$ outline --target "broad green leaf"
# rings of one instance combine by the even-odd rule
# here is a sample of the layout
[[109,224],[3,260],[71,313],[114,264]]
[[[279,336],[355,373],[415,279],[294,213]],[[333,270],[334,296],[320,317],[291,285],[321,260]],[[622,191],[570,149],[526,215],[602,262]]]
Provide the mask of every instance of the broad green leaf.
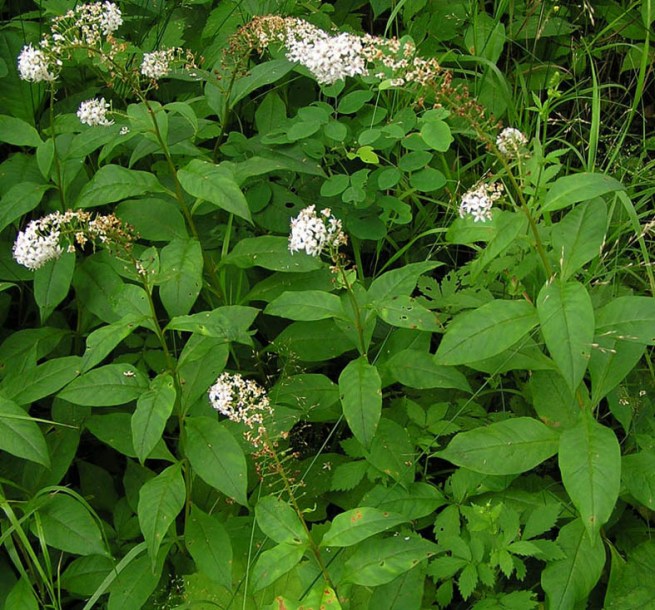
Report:
[[504,351],[516,343],[530,331],[538,322],[537,313],[534,307],[526,301],[493,300],[476,309],[458,315],[448,326],[435,356],[436,363],[442,365],[452,365],[465,364],[491,357]]
[[82,358],[80,369],[81,372],[87,372],[98,364],[106,357],[127,337],[135,330],[144,319],[142,317],[133,315],[128,315],[117,322],[98,328],[90,333],[86,341],[86,348]]
[[517,417],[457,434],[443,451],[438,452],[439,457],[459,466],[484,474],[495,475],[511,475],[526,472],[552,456],[558,451],[558,435],[538,420],[526,417]]
[[557,278],[542,287],[537,299],[537,309],[542,332],[548,349],[570,389],[576,391],[585,373],[591,353],[595,323],[592,303],[586,288],[578,282],[563,282]]
[[558,461],[564,486],[573,503],[580,513],[580,517],[592,540],[596,540],[600,529],[609,519],[618,498],[621,474],[621,453],[619,444],[615,434],[611,429],[598,423],[591,414],[583,412],[577,425],[564,431],[560,438]]
[[291,172],[304,173],[323,177],[324,173],[319,165],[306,158],[297,159],[289,155],[279,155],[271,157],[255,155],[243,161],[230,165],[230,167],[238,184],[241,185],[250,178],[270,173]]
[[107,555],[100,528],[85,506],[79,501],[65,493],[58,493],[49,497],[49,501],[38,511],[45,541],[48,546],[77,555]]
[[380,299],[375,302],[375,309],[382,320],[388,324],[398,327],[431,332],[443,332],[443,326],[439,320],[439,316],[434,312],[421,305],[414,298],[404,295],[399,295],[384,299]]
[[337,108],[337,112],[340,114],[353,114],[359,110],[373,97],[374,93],[372,90],[357,90],[346,94],[340,98]]
[[247,345],[252,345],[249,329],[259,312],[257,308],[242,306],[223,306],[216,309],[195,314],[174,317],[166,327],[166,330],[173,330],[191,332],[206,337],[222,339],[226,342],[238,342]]
[[638,364],[646,350],[646,345],[630,341],[619,340],[609,335],[594,338],[597,345],[592,350],[588,368],[591,376],[592,398],[592,404],[596,405],[620,383]]
[[203,258],[201,245],[195,238],[186,240],[173,240],[161,250],[160,259],[161,266],[158,279],[159,287],[159,295],[166,311],[170,317],[188,314],[199,295],[202,286]]
[[66,568],[61,577],[61,584],[64,589],[69,592],[84,597],[88,597],[92,596],[108,575],[114,568],[116,562],[109,557],[101,555],[89,555],[80,557],[71,562]]
[[138,518],[140,527],[147,545],[149,555],[154,567],[159,549],[169,529],[184,506],[186,495],[186,489],[184,479],[181,472],[182,464],[178,463],[167,468],[154,478],[146,482],[140,489],[138,507]]
[[343,316],[343,310],[340,298],[336,295],[318,290],[307,290],[303,291],[287,291],[272,301],[263,312],[270,315],[284,317],[291,320],[308,321],[313,321]]
[[599,255],[604,241],[607,227],[607,205],[602,198],[597,198],[577,206],[558,223],[552,227],[552,243],[554,251],[560,263],[562,280],[566,280],[588,262]]
[[381,413],[382,405],[381,380],[376,367],[368,363],[365,357],[360,357],[346,365],[339,377],[339,384],[343,413],[354,436],[366,447],[370,446],[376,430]]
[[286,327],[274,340],[272,347],[278,353],[287,354],[296,359],[308,362],[318,362],[332,359],[354,348],[353,342],[338,328],[333,320],[322,320],[315,322],[295,322]]
[[577,422],[580,410],[575,394],[567,385],[559,372],[553,371],[533,371],[528,385],[532,398],[533,405],[537,414],[542,421],[555,428],[566,428],[574,426]]
[[390,582],[398,576],[410,570],[423,561],[427,560],[437,552],[439,547],[434,543],[415,535],[401,535],[380,539],[370,539],[363,542],[348,559],[345,566],[344,580],[358,585],[376,587]]
[[192,505],[190,514],[186,521],[184,536],[185,544],[199,571],[205,574],[214,582],[231,590],[232,586],[232,559],[233,555],[231,541],[228,533],[222,523],[215,518],[203,512],[196,506]]
[[409,485],[414,481],[415,461],[414,446],[406,429],[391,419],[381,418],[371,444],[370,450],[366,458],[369,463],[383,473],[403,485]]
[[133,170],[116,165],[105,165],[99,169],[89,183],[83,187],[74,205],[78,208],[84,208],[95,207],[148,193],[160,192],[164,190],[155,175],[149,172]]
[[406,489],[399,485],[388,486],[377,485],[361,499],[362,506],[371,506],[383,511],[388,511],[402,515],[411,520],[416,520],[431,514],[438,508],[447,503],[446,499],[437,487],[423,482],[409,484]]
[[148,387],[148,381],[145,375],[131,365],[122,364],[110,364],[92,370],[75,379],[58,394],[60,398],[77,405],[94,406],[113,406],[127,403],[138,398]]
[[3,607],[6,609],[17,610],[39,610],[39,604],[36,596],[33,590],[32,586],[27,578],[20,578],[11,589],[5,598]]
[[576,519],[570,522],[561,528],[557,540],[558,544],[566,554],[566,558],[548,563],[541,575],[541,584],[546,594],[547,607],[552,610],[566,610],[575,608],[577,604],[585,600],[598,581],[605,563],[605,552],[602,541],[597,537],[591,541],[582,522]]
[[541,211],[555,211],[583,201],[587,201],[614,191],[624,190],[624,186],[619,181],[604,174],[582,173],[567,175],[557,179],[552,185],[547,193]]
[[655,345],[655,300],[648,296],[625,296],[612,299],[608,304],[600,308],[596,313],[596,335],[608,335],[616,339],[635,342],[647,345]]
[[187,409],[207,392],[208,388],[213,384],[226,365],[229,354],[229,344],[220,338],[204,337],[200,335],[193,335],[187,342],[178,361],[177,373],[179,377],[181,388],[180,400],[182,409]]
[[18,457],[49,467],[50,461],[48,450],[43,434],[40,428],[26,412],[13,402],[0,395],[0,449]]
[[79,375],[80,361],[79,356],[67,356],[46,361],[29,371],[33,381],[25,384],[25,371],[7,375],[1,385],[3,396],[20,405],[27,405],[55,393]]
[[611,555],[611,570],[605,598],[603,605],[603,610],[632,610],[647,609],[655,598],[655,581],[652,576],[655,569],[655,543],[650,539],[637,546],[629,548],[627,562],[613,545],[608,545]]
[[184,218],[177,205],[172,201],[162,198],[145,197],[143,198],[121,202],[116,208],[116,215],[132,226],[142,239],[154,241],[170,241],[176,239],[184,239],[188,237]]
[[173,410],[176,398],[176,392],[173,379],[170,373],[163,373],[155,378],[150,384],[150,389],[141,394],[138,398],[136,408],[131,417],[132,438],[135,452],[141,463],[145,461],[162,437],[167,422]]
[[9,225],[37,207],[41,201],[45,192],[52,186],[22,181],[10,187],[3,195],[0,201],[0,231],[4,230]]
[[285,59],[275,59],[254,66],[247,74],[236,80],[231,88],[229,102],[231,109],[238,102],[257,89],[266,85],[269,85],[277,81],[291,71],[295,64]]
[[401,515],[371,507],[361,507],[347,511],[336,516],[321,542],[321,547],[347,547],[352,546],[377,534],[388,530],[408,520]]
[[178,171],[178,179],[184,190],[194,197],[207,201],[228,212],[251,222],[251,216],[247,201],[230,170],[195,158],[187,165]]
[[412,349],[405,349],[395,354],[386,362],[385,366],[392,378],[408,387],[418,389],[441,388],[452,388],[471,393],[471,389],[465,376],[452,366],[443,366],[436,364],[434,356],[430,353]]
[[255,267],[260,267],[270,270],[288,272],[306,272],[321,268],[323,264],[319,257],[313,257],[303,252],[290,253],[288,238],[275,236],[261,236],[252,238],[246,238],[239,240],[231,252],[221,260],[221,264],[231,264],[244,269]]
[[0,115],[0,141],[16,146],[21,146],[38,147],[42,142],[41,138],[34,127],[22,119],[6,115]]
[[65,253],[60,257],[51,261],[34,272],[34,297],[40,311],[41,322],[44,323],[54,310],[68,295],[75,267],[75,253]]
[[271,549],[264,551],[259,557],[252,573],[253,591],[258,591],[270,585],[293,569],[301,560],[306,550],[305,546],[294,544],[282,543]]
[[147,602],[160,580],[163,565],[163,561],[158,561],[155,570],[148,555],[142,555],[132,559],[128,565],[115,577],[109,588],[110,594],[106,610],[141,610]]
[[278,543],[302,544],[306,539],[307,535],[298,516],[290,504],[275,496],[266,496],[260,499],[255,507],[255,514],[258,526],[268,537]]
[[247,469],[245,457],[240,445],[226,429],[213,418],[205,417],[188,417],[185,421],[185,452],[196,474],[208,484],[243,505],[247,507]]
[[431,148],[439,152],[446,152],[449,148],[453,140],[448,124],[441,120],[431,120],[423,124],[421,131],[421,136],[425,143]]
[[621,470],[622,482],[629,493],[639,502],[651,510],[655,510],[655,453],[650,450],[645,450],[637,453],[626,455],[622,458]]
[[421,610],[425,583],[425,568],[423,563],[419,563],[416,567],[400,575],[387,584],[374,588],[369,607],[378,610]]

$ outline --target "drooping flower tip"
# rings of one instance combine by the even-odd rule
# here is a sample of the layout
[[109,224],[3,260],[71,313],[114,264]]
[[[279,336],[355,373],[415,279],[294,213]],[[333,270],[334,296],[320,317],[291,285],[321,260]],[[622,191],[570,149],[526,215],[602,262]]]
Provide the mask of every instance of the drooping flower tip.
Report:
[[496,140],[496,145],[501,154],[509,158],[515,158],[519,156],[521,149],[525,147],[527,143],[527,138],[521,131],[515,128],[509,127],[501,131]]
[[502,184],[479,184],[465,193],[462,197],[460,204],[459,211],[460,217],[471,216],[475,222],[481,222],[492,219],[492,215],[491,211],[494,203],[501,197],[503,190]]
[[91,126],[108,126],[113,125],[114,121],[107,118],[107,113],[110,108],[110,104],[105,101],[104,97],[98,99],[96,98],[85,101],[81,103],[77,112],[77,115],[81,123]]
[[342,222],[333,216],[330,209],[324,209],[320,212],[320,216],[316,214],[315,206],[311,205],[301,211],[297,217],[291,220],[291,230],[289,238],[289,249],[292,253],[298,251],[304,251],[311,256],[319,256],[326,249],[333,250],[347,243],[347,237],[343,231]]
[[20,79],[31,82],[53,82],[56,78],[56,69],[43,51],[35,48],[31,44],[24,46],[18,58],[18,70]]

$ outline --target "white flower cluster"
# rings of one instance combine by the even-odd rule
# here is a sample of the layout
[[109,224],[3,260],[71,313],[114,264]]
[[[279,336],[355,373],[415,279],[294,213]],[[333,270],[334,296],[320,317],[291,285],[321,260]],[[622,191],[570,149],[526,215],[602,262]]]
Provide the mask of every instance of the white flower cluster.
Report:
[[335,218],[328,208],[322,210],[319,217],[315,210],[315,206],[311,205],[301,211],[297,217],[291,220],[291,232],[289,238],[289,249],[292,253],[304,250],[309,256],[319,256],[325,249],[334,250],[347,243],[347,238],[343,231],[341,221]]
[[140,69],[142,75],[153,80],[157,80],[167,75],[170,70],[170,63],[174,60],[177,50],[171,47],[170,49],[160,50],[144,54]]
[[245,379],[239,374],[231,374],[224,371],[208,391],[211,406],[232,421],[244,424],[248,429],[246,439],[256,446],[262,445],[264,432],[264,416],[272,414],[272,410],[269,399],[264,389],[254,381]]
[[285,43],[287,50],[286,56],[289,61],[298,62],[309,70],[314,76],[319,84],[332,84],[349,76],[363,75],[367,73],[366,63],[362,55],[362,45],[360,37],[346,33],[342,33],[332,36],[302,20],[298,19],[293,22],[295,27],[288,27]]
[[114,124],[114,121],[107,118],[107,112],[110,108],[110,104],[106,102],[104,98],[87,100],[81,103],[77,112],[77,116],[82,123],[91,126],[109,126]]
[[63,59],[70,55],[70,47],[99,47],[103,41],[102,36],[109,37],[123,24],[121,12],[115,3],[107,1],[103,3],[82,4],[53,20],[50,33],[43,36],[36,49],[30,44],[24,46],[18,58],[18,70],[20,78],[32,82],[44,82],[56,80]]
[[501,154],[508,158],[516,158],[520,156],[521,149],[525,147],[527,143],[527,138],[521,131],[515,128],[508,127],[501,131],[496,140],[496,145]]
[[64,251],[62,242],[68,241],[67,252],[74,252],[76,243],[82,247],[89,241],[107,244],[121,244],[127,250],[135,237],[131,234],[131,228],[125,225],[113,214],[92,217],[91,213],[81,210],[75,211],[69,210],[64,213],[55,212],[29,223],[25,230],[19,232],[13,247],[13,256],[17,262],[31,270],[36,270],[51,260],[59,258]]
[[462,198],[459,209],[459,213],[461,217],[472,216],[475,222],[480,222],[492,219],[491,210],[494,203],[502,196],[503,190],[502,184],[480,184],[465,193]]

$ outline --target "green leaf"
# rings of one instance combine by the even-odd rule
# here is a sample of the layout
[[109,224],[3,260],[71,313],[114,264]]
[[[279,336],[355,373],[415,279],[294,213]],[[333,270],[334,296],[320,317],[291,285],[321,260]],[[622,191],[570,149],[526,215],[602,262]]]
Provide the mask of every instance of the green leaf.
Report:
[[368,462],[381,472],[403,485],[410,485],[414,479],[415,462],[414,446],[406,429],[390,419],[381,418],[375,435],[372,441],[370,451],[366,458]]
[[619,443],[613,431],[597,422],[590,413],[583,412],[577,425],[564,431],[561,435],[558,460],[564,486],[573,503],[578,510],[590,537],[595,540],[601,527],[608,521],[618,498],[621,474],[621,455]]
[[629,455],[623,456],[622,461],[621,475],[623,483],[628,492],[639,502],[651,510],[655,510],[655,454],[651,451],[645,450]]
[[221,264],[231,264],[244,269],[255,267],[261,267],[268,270],[290,272],[306,272],[321,268],[323,264],[319,257],[313,257],[303,252],[290,253],[288,238],[275,236],[262,236],[258,237],[241,239],[229,254],[221,260]]
[[548,564],[541,574],[541,583],[546,595],[547,607],[553,610],[569,610],[585,600],[598,581],[605,563],[605,552],[601,538],[590,539],[581,521],[576,519],[562,527],[557,538],[557,543],[566,554],[565,558]]
[[585,264],[599,255],[604,242],[607,225],[607,205],[602,198],[596,198],[584,204],[577,206],[558,223],[552,227],[552,243],[554,251],[560,263],[562,280],[566,280]]
[[414,290],[421,275],[441,265],[441,263],[437,262],[426,261],[421,263],[411,263],[402,267],[387,272],[379,276],[372,282],[368,292],[368,297],[371,302],[375,303],[379,301],[384,301],[397,296],[410,296]]
[[154,571],[149,556],[144,555],[131,559],[130,563],[116,576],[109,588],[110,594],[106,610],[141,610],[147,602],[160,580],[163,564],[163,560],[158,561]]
[[112,352],[115,348],[137,328],[144,318],[130,314],[126,316],[117,322],[101,327],[91,332],[87,338],[86,343],[86,347],[81,364],[80,371],[85,372],[93,368]]
[[20,578],[5,598],[3,607],[7,609],[16,610],[39,610],[39,603],[30,583],[27,578]]
[[439,457],[459,466],[484,474],[495,475],[510,475],[523,473],[533,468],[556,453],[558,446],[558,435],[538,420],[526,417],[517,417],[457,434],[443,451],[438,453]]
[[335,324],[333,320],[323,320],[315,322],[295,322],[291,324],[277,336],[272,345],[275,352],[289,354],[301,361],[318,362],[334,358],[354,348],[351,341]]
[[138,398],[148,387],[148,380],[139,370],[130,365],[121,363],[102,366],[82,375],[73,381],[58,394],[59,398],[78,405],[93,406],[113,406],[127,403]]
[[45,192],[52,187],[49,185],[39,184],[26,181],[22,181],[10,187],[2,196],[0,200],[0,231],[4,230],[9,225],[37,207],[41,201]]
[[557,179],[552,185],[547,193],[541,211],[555,211],[582,201],[588,201],[611,192],[624,190],[624,186],[619,181],[606,175],[594,173],[582,173],[567,175]]
[[77,208],[84,208],[95,207],[137,196],[150,192],[160,192],[164,190],[155,175],[149,172],[134,170],[115,165],[105,165],[99,169],[89,183],[83,187],[74,205]]
[[448,326],[435,356],[435,361],[441,365],[454,365],[471,363],[491,357],[504,351],[516,343],[530,331],[538,322],[537,313],[534,307],[526,301],[493,300],[474,310],[465,312],[457,316]]
[[212,581],[230,590],[232,589],[232,564],[233,554],[231,541],[228,533],[222,523],[215,518],[201,511],[196,505],[192,505],[190,514],[186,521],[184,536],[185,544],[199,571],[206,575]]
[[41,429],[26,412],[13,402],[0,395],[0,449],[18,457],[40,464],[46,467],[50,467],[50,460],[47,446]]
[[596,405],[620,383],[638,364],[646,350],[646,345],[629,341],[624,341],[616,339],[611,336],[595,337],[596,346],[592,351],[589,363],[589,370],[591,378],[592,396],[592,404]]
[[270,585],[293,569],[301,560],[307,547],[294,544],[282,543],[271,549],[264,551],[259,557],[252,573],[253,591],[258,591]]
[[501,22],[484,12],[480,12],[472,18],[472,22],[465,32],[464,39],[464,44],[471,55],[475,55],[483,58],[494,64],[498,61],[502,54],[505,41],[505,26]]
[[61,577],[61,584],[64,590],[83,597],[89,597],[93,595],[103,582],[110,572],[114,569],[115,563],[110,557],[101,555],[89,555],[80,557],[71,562],[66,568]]
[[534,407],[537,414],[542,421],[553,427],[569,428],[577,423],[579,414],[579,407],[574,393],[567,385],[559,372],[554,371],[534,371],[529,382],[529,387]]
[[151,382],[150,389],[141,394],[138,398],[136,408],[131,417],[132,438],[135,451],[141,463],[148,457],[161,438],[168,420],[173,410],[176,398],[176,392],[173,379],[170,373],[162,373]]
[[[409,520],[416,520],[431,514],[438,508],[446,504],[447,500],[438,488],[427,483],[417,482],[409,485],[405,488],[399,485],[386,487],[382,485],[377,485],[363,497],[361,502],[363,506],[371,506],[383,511],[388,511],[402,515]],[[346,464],[353,464],[352,461]]]
[[655,345],[655,300],[649,296],[625,296],[612,299],[609,303],[598,310],[596,314],[596,335],[608,335],[616,339],[636,342],[645,345]]
[[425,583],[425,569],[422,563],[416,567],[402,574],[389,583],[375,588],[371,597],[369,608],[374,608],[377,610],[421,610]]
[[278,543],[302,544],[307,537],[301,522],[298,516],[292,507],[286,502],[275,496],[266,496],[259,500],[255,508],[255,514],[258,526],[268,537]]
[[337,108],[337,112],[340,114],[353,114],[362,108],[366,102],[372,99],[374,92],[371,90],[357,90],[344,95],[339,101]]
[[443,332],[443,327],[439,320],[438,314],[426,308],[417,302],[417,300],[411,297],[402,295],[398,295],[385,299],[380,299],[375,302],[375,308],[378,314],[383,321],[393,326],[431,332]]
[[45,541],[48,546],[77,555],[107,555],[100,528],[85,506],[79,501],[64,493],[57,493],[49,497],[49,502],[38,510]]
[[187,231],[184,219],[176,204],[166,198],[145,198],[121,202],[116,209],[116,215],[132,226],[142,239],[154,241],[168,241],[187,238]]
[[188,314],[195,302],[202,288],[203,258],[201,244],[195,239],[187,239],[185,240],[173,240],[161,250],[160,261],[160,271],[158,279],[159,287],[159,295],[169,317]]
[[38,132],[34,127],[22,119],[6,115],[0,115],[0,141],[15,146],[19,146],[38,147],[42,142]]
[[169,529],[184,506],[186,495],[186,489],[184,479],[181,472],[182,464],[178,463],[167,468],[155,477],[144,483],[139,492],[138,517],[140,527],[147,545],[149,555],[154,566],[160,546]]
[[584,376],[591,353],[591,345],[593,341],[595,323],[592,303],[586,288],[578,282],[564,282],[555,278],[553,281],[544,285],[537,298],[537,310],[546,346],[570,389],[575,392]]
[[254,91],[259,88],[276,82],[292,70],[295,64],[285,59],[275,59],[254,66],[248,73],[235,81],[231,89],[229,101],[230,108],[232,108],[241,100]]
[[380,418],[382,406],[381,379],[376,367],[372,365],[363,356],[347,364],[339,377],[339,387],[343,413],[354,436],[366,447],[370,446]]
[[605,598],[602,606],[604,610],[634,610],[647,609],[655,598],[655,581],[652,576],[655,569],[655,545],[652,540],[648,540],[635,547],[631,547],[628,551],[628,558],[626,562],[617,549],[612,545],[608,545],[611,555],[611,570]]
[[34,297],[40,311],[41,323],[45,322],[57,306],[65,299],[68,294],[73,276],[76,258],[74,253],[64,253],[60,258],[50,261],[34,272]]
[[291,320],[313,321],[343,316],[343,310],[340,297],[320,290],[306,290],[304,291],[289,291],[285,292],[271,302],[263,312],[267,314],[287,318]]
[[196,474],[208,484],[247,507],[247,469],[245,457],[240,445],[224,427],[214,419],[207,417],[187,417],[184,430],[186,437],[185,452]]
[[446,152],[449,148],[453,140],[448,124],[441,120],[431,120],[424,123],[421,129],[421,136],[425,143],[431,148],[439,152]]
[[222,339],[226,342],[238,342],[248,345],[253,345],[248,330],[259,312],[256,308],[244,306],[223,306],[210,311],[206,311],[196,314],[174,317],[166,327],[166,330],[174,330],[190,332],[206,337]]
[[385,368],[393,379],[408,387],[419,389],[442,388],[450,388],[459,389],[466,392],[472,392],[465,375],[453,367],[436,365],[433,354],[412,349],[404,349],[393,355],[385,364]]
[[207,201],[224,210],[248,221],[252,221],[248,203],[237,183],[231,171],[224,167],[196,159],[195,159],[178,171],[178,179],[184,190],[194,197]]
[[344,580],[358,585],[374,587],[389,583],[399,575],[409,571],[421,562],[427,560],[436,553],[439,547],[434,543],[415,535],[405,536],[401,535],[382,539],[370,539],[365,541],[358,547],[345,564]]
[[404,516],[370,507],[361,507],[347,511],[336,516],[333,520],[330,528],[322,538],[321,547],[347,547],[352,546],[377,534],[388,530],[408,520]]

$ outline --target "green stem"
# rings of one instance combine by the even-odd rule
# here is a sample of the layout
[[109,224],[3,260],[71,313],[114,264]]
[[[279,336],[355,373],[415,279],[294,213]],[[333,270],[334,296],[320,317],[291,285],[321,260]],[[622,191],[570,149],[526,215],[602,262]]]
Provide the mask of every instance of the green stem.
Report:
[[62,211],[66,211],[66,200],[62,175],[61,164],[58,153],[56,143],[55,120],[54,106],[55,96],[54,85],[50,87],[50,103],[49,107],[51,136],[53,147],[53,156],[57,177],[57,184],[62,207]]

